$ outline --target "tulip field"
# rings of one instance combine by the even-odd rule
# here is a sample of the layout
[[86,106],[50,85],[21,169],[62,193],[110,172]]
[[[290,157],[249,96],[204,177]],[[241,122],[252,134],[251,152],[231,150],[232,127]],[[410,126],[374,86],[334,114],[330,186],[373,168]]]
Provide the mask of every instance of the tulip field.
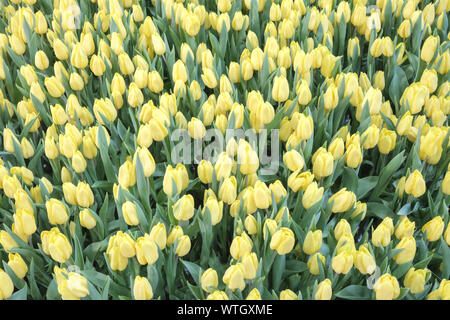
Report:
[[0,300],[435,300],[450,300],[450,116],[450,0],[0,0]]

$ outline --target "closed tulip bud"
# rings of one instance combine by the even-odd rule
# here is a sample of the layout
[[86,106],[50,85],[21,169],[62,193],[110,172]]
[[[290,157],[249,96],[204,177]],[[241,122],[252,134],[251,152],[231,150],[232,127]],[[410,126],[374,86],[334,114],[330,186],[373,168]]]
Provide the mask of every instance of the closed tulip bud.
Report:
[[9,261],[8,260],[8,265],[14,272],[18,278],[23,279],[27,273],[28,272],[28,268],[25,262],[22,258],[19,253],[9,253],[8,257]]
[[441,184],[442,192],[447,195],[450,195],[450,169],[445,175],[443,180]]
[[254,173],[258,170],[259,166],[259,160],[258,156],[256,152],[248,142],[240,138],[238,146],[238,164],[240,165],[239,169],[242,174],[249,175]]
[[127,188],[136,184],[136,171],[135,167],[132,162],[133,161],[127,160],[119,167],[118,179],[119,185],[123,187],[123,188]]
[[213,166],[210,161],[202,160],[199,164],[197,168],[198,174],[198,176],[201,182],[205,184],[208,184],[212,182],[213,168]]
[[190,136],[195,139],[201,139],[205,136],[206,130],[205,126],[204,125],[201,120],[197,119],[198,118],[192,117],[188,124],[188,131]]
[[213,268],[209,268],[203,272],[200,280],[202,289],[206,292],[212,292],[218,285],[218,276],[216,270],[212,269]]
[[229,299],[226,293],[222,291],[216,290],[215,291],[207,296],[206,300],[229,300]]
[[436,216],[436,217],[426,223],[422,228],[422,232],[426,232],[428,241],[438,241],[441,236],[444,230],[444,222],[441,216]]
[[194,14],[187,14],[185,18],[183,18],[182,23],[183,28],[189,36],[194,37],[197,35],[200,29],[201,25],[200,19]]
[[323,265],[324,268],[326,260],[325,258],[322,254],[318,253],[314,253],[316,254],[311,255],[308,260],[307,262],[307,266],[311,274],[315,275],[319,275],[320,274],[319,263],[319,259]]
[[135,71],[135,67],[132,61],[128,55],[127,53],[123,52],[119,54],[118,58],[118,62],[121,74],[125,76],[127,75],[131,75]]
[[348,146],[345,157],[345,161],[346,165],[352,168],[356,168],[360,165],[362,161],[362,157],[361,146],[357,143],[353,143]]
[[318,284],[315,295],[315,300],[330,300],[332,296],[332,290],[331,281],[328,279],[326,279],[324,280]]
[[47,56],[44,51],[40,50],[38,51],[37,51],[34,58],[35,64],[35,65],[38,69],[43,70],[47,69],[49,65],[49,61]]
[[245,58],[241,63],[240,70],[241,68],[241,74],[244,81],[246,81],[250,80],[253,76],[253,68],[251,60],[251,58]]
[[127,201],[122,204],[122,211],[123,217],[126,223],[131,226],[138,225],[139,225],[139,220],[137,212],[136,205],[130,201]]
[[382,223],[381,222],[373,232],[372,235],[372,244],[377,247],[381,246],[386,247],[389,243],[391,240],[391,231],[388,226]]
[[77,173],[82,173],[85,171],[87,164],[85,159],[83,155],[80,151],[76,151],[73,156],[72,159],[72,166],[73,170]]
[[166,53],[166,48],[165,44],[163,40],[160,36],[159,34],[153,34],[151,37],[151,41],[154,51],[157,55],[164,55],[165,51]]
[[310,230],[307,234],[304,241],[303,246],[303,250],[306,254],[310,255],[316,253],[321,248],[322,244],[322,231],[320,230],[312,231]]
[[374,148],[377,144],[379,140],[379,135],[380,131],[376,125],[373,124],[369,127],[362,133],[361,138],[364,150],[365,149],[369,149]]
[[14,285],[9,275],[1,269],[0,270],[0,300],[8,299],[12,294],[14,290]]
[[257,223],[256,218],[252,215],[248,215],[245,220],[244,223],[245,228],[247,232],[249,235],[253,235],[257,233]]
[[164,86],[163,80],[158,72],[159,71],[154,70],[154,71],[149,72],[147,82],[148,87],[150,91],[154,93],[158,93],[162,91]]
[[349,233],[351,234],[352,232],[351,227],[347,220],[343,219],[341,219],[336,225],[334,229],[334,235],[336,239],[337,240],[339,241],[341,237],[345,234]]
[[298,300],[298,296],[291,290],[289,289],[287,289],[280,292],[280,300]]
[[243,256],[241,261],[244,268],[244,278],[247,279],[251,280],[255,278],[257,274],[258,266],[258,259],[256,253],[252,252],[253,253],[248,253]]
[[77,202],[79,206],[87,208],[87,207],[91,206],[94,202],[94,196],[89,184],[80,181],[77,186],[76,191]]
[[428,88],[430,94],[434,92],[437,88],[438,83],[438,79],[436,70],[430,69],[426,69],[423,73],[419,82]]
[[382,128],[379,135],[378,144],[378,148],[381,154],[387,154],[389,153],[395,148],[396,140],[397,135],[396,135],[395,131],[389,130],[385,128]]
[[374,258],[366,246],[362,245],[356,253],[355,256],[354,266],[362,273],[360,274],[371,274],[375,271],[376,267],[376,262]]
[[374,57],[376,58],[381,56],[383,52],[383,42],[381,38],[377,38],[372,44],[370,48],[370,54]]
[[2,246],[4,250],[8,252],[11,249],[18,246],[17,244],[7,231],[2,230],[1,232],[0,230],[0,243]]
[[70,61],[73,66],[79,69],[81,69],[85,68],[88,64],[88,59],[86,54],[81,44],[82,43],[76,43],[73,48],[72,51],[71,55],[71,59]]
[[151,300],[153,297],[153,291],[151,286],[147,278],[138,276],[137,275],[134,281],[133,291],[134,299],[137,300]]
[[295,238],[294,234],[291,229],[287,228],[280,228],[279,230],[274,233],[271,240],[270,241],[270,249],[275,250],[276,250],[279,255],[287,254],[287,253],[291,252],[294,247],[295,242]]
[[347,56],[350,58],[357,58],[360,54],[359,39],[356,37],[355,37],[348,40],[347,52]]
[[409,111],[407,111],[401,118],[398,122],[396,128],[397,132],[400,136],[404,136],[408,134],[408,132],[412,125],[413,118]]
[[304,191],[306,191],[307,186],[312,183],[314,179],[314,175],[310,172],[308,171],[300,173],[300,169],[292,173],[288,178],[288,184],[289,188],[295,192],[297,192],[300,188]]
[[356,201],[356,196],[353,192],[345,190],[347,188],[343,188],[329,198],[328,203],[330,203],[334,201],[332,208],[332,212],[335,213],[345,212],[351,209]]
[[73,206],[76,206],[77,204],[77,187],[71,182],[64,182],[62,186],[64,195],[64,201],[65,199],[67,203]]
[[213,226],[220,222],[222,220],[223,214],[223,203],[221,200],[220,202],[216,199],[212,197],[209,197],[205,203],[204,207],[202,211],[202,215],[204,215],[207,208],[209,210],[211,217],[211,222]]
[[311,207],[318,202],[322,200],[324,189],[323,187],[318,188],[317,182],[313,182],[307,186],[302,198],[302,203],[303,207],[307,210]]
[[353,254],[353,253],[347,250],[342,250],[342,251],[332,258],[332,267],[334,271],[338,274],[347,274],[350,270],[352,268],[354,259]]
[[334,159],[331,153],[328,152],[324,149],[320,149],[314,155],[312,160],[313,164],[313,172],[315,177],[319,180],[332,174],[333,170],[333,165]]
[[401,220],[397,227],[395,231],[395,236],[400,240],[406,237],[410,237],[413,235],[415,227],[415,222],[411,222],[405,215]]
[[166,246],[167,241],[167,237],[166,228],[164,224],[160,222],[152,228],[149,236],[158,246],[162,251]]
[[245,270],[243,265],[242,263],[238,263],[234,265],[232,265],[226,270],[222,280],[228,287],[230,290],[234,291],[237,289],[244,290],[245,286],[245,282],[244,277]]
[[406,180],[405,185],[405,192],[408,194],[412,195],[416,198],[420,197],[425,193],[426,189],[426,187],[425,182],[421,173],[417,170],[416,170],[411,174],[410,174]]
[[177,226],[173,228],[172,229],[167,238],[167,246],[171,246],[177,239],[184,235],[183,228],[182,230],[181,226]]
[[230,246],[230,253],[233,258],[233,259],[238,260],[242,257],[251,252],[251,250],[253,245],[249,237],[244,235],[240,236],[236,236],[233,240]]
[[379,300],[392,300],[398,297],[400,293],[400,290],[398,280],[393,276],[387,273],[381,276],[376,282],[374,286],[374,289],[376,293],[376,299]]
[[375,73],[374,82],[374,86],[376,89],[383,90],[385,87],[385,79],[384,72],[382,71],[378,71]]
[[61,97],[64,94],[65,90],[63,86],[59,80],[54,76],[53,76],[49,78],[45,78],[44,84],[48,92],[52,97],[57,98]]
[[399,36],[404,39],[409,38],[411,34],[412,28],[411,23],[409,19],[405,19],[399,26],[397,31]]
[[184,83],[188,80],[187,73],[185,65],[182,60],[177,60],[173,66],[172,73],[172,75],[173,81],[180,80],[184,82]]
[[96,226],[97,222],[93,215],[92,214],[88,209],[82,209],[84,210],[80,211],[79,217],[80,221],[80,225],[87,229],[92,229]]
[[246,298],[246,300],[262,300],[261,297],[259,290],[256,288],[255,288],[251,290]]
[[42,231],[41,236],[42,246],[44,253],[49,254],[52,258],[54,260],[58,262],[63,263],[71,256],[72,252],[72,248],[66,236],[63,234],[56,227],[48,231]]
[[193,217],[194,213],[194,200],[192,196],[193,195],[185,195],[179,199],[173,206],[173,213],[176,219],[180,221],[187,220],[188,220]]
[[272,90],[272,98],[277,102],[283,102],[287,100],[289,96],[289,84],[287,80],[284,76],[276,76],[274,80],[274,82]]
[[304,164],[304,160],[300,153],[294,149],[287,152],[283,155],[283,161],[290,171],[295,171],[300,170],[303,168]]
[[64,204],[60,201],[56,199],[52,198],[45,203],[46,207],[48,218],[51,224],[55,225],[59,224],[63,224],[67,222],[68,220],[68,210]]
[[155,162],[153,157],[149,150],[145,148],[138,147],[136,152],[133,158],[133,167],[136,167],[137,156],[138,156],[142,166],[144,174],[144,176],[148,178],[149,177],[153,174],[156,168]]
[[240,67],[239,63],[235,62],[230,62],[228,74],[229,79],[234,83],[236,83],[240,81]]
[[191,248],[191,243],[190,239],[188,235],[184,235],[177,239],[178,242],[177,247],[175,252],[178,257],[182,257],[189,253],[189,252]]
[[295,123],[293,123],[294,132],[295,136],[299,139],[299,141],[307,140],[311,137],[314,130],[314,124],[312,119],[311,116],[306,116],[302,113],[300,113],[297,120],[299,120]]
[[333,159],[336,160],[342,157],[344,153],[345,147],[343,139],[338,137],[339,138],[334,139],[328,147],[328,152],[332,154],[333,155]]
[[269,187],[269,189],[274,196],[277,203],[285,196],[286,196],[287,192],[280,180],[276,180],[275,182],[270,184]]
[[323,94],[324,103],[324,107],[326,111],[330,111],[333,109],[337,107],[339,100],[338,91],[337,87],[333,84],[331,84],[327,89],[324,95]]
[[424,61],[428,64],[431,62],[435,54],[437,48],[439,44],[439,38],[434,36],[430,35],[424,42],[422,46],[420,57]]
[[424,287],[427,279],[427,275],[430,271],[426,269],[416,269],[413,267],[411,267],[406,274],[404,279],[404,283],[405,287],[409,289],[412,294],[416,294],[420,293],[424,291]]
[[73,71],[70,75],[69,84],[72,90],[77,91],[81,91],[84,87],[84,81],[82,77],[78,73],[74,72]]
[[147,265],[147,264],[151,265],[156,262],[159,256],[158,248],[155,242],[150,238],[149,234],[146,233],[144,236],[138,238],[136,242],[136,255],[138,262],[142,265]]

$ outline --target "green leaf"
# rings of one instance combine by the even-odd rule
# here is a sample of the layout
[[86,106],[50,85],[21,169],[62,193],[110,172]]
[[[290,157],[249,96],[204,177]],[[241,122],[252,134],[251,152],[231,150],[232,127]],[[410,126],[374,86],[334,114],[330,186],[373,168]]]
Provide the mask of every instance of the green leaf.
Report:
[[341,299],[356,300],[370,300],[371,296],[371,292],[366,286],[358,285],[350,285],[336,293],[336,297],[343,298]]
[[403,150],[390,161],[381,171],[378,182],[372,195],[371,199],[373,199],[379,196],[387,187],[393,175],[400,167],[403,163],[405,158],[404,155],[405,150]]
[[357,199],[361,199],[363,198],[377,185],[378,181],[378,176],[369,176],[358,180],[358,187],[356,191],[356,193]]
[[376,202],[368,202],[367,205],[367,215],[370,216],[375,216],[381,219],[388,217],[394,218],[395,217],[394,213],[391,209],[384,205],[380,203]]
[[18,291],[17,291],[11,295],[11,297],[7,300],[27,300],[27,298],[28,288],[26,284],[23,288]]
[[201,267],[194,263],[181,259],[180,260],[186,268],[193,278],[197,285],[200,285],[200,280],[202,271]]
[[443,239],[441,236],[441,248],[442,252],[443,264],[442,277],[446,279],[449,279],[450,275],[450,248],[447,244]]

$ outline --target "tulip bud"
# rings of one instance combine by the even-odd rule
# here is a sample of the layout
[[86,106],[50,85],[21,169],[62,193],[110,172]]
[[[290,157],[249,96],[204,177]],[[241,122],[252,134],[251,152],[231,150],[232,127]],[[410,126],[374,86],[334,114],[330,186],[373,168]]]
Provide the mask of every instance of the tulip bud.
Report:
[[409,289],[412,294],[417,294],[423,292],[429,270],[425,269],[416,269],[413,267],[411,267],[406,274],[404,279],[404,283],[405,287]]
[[426,223],[422,228],[422,232],[427,234],[427,240],[430,241],[438,241],[441,236],[444,230],[445,225],[443,220],[441,216],[436,216],[436,217]]
[[85,227],[87,229],[92,229],[96,226],[97,222],[93,215],[91,213],[88,209],[82,209],[84,210],[80,211],[79,217],[81,226]]
[[54,227],[49,231],[42,231],[41,236],[42,246],[44,253],[49,254],[52,258],[54,260],[60,263],[64,263],[72,254],[72,248],[66,236],[59,231],[58,228]]
[[323,187],[318,188],[317,182],[313,182],[307,186],[302,198],[302,203],[303,207],[307,210],[322,199],[324,191]]
[[134,299],[137,300],[151,300],[153,297],[153,291],[151,286],[147,278],[136,276],[135,280],[134,281],[133,291]]
[[237,289],[244,290],[245,286],[245,282],[244,277],[245,271],[244,267],[242,263],[238,263],[234,265],[232,265],[226,270],[222,280],[227,286],[229,289],[233,291]]
[[337,254],[337,255],[333,257],[332,262],[332,267],[334,271],[338,274],[347,274],[350,270],[352,268],[354,259],[353,254],[353,253],[347,250],[342,250],[342,251]]
[[52,198],[50,200],[46,201],[46,207],[48,218],[51,224],[55,225],[59,224],[63,224],[67,222],[68,218],[68,210],[64,204],[60,201],[56,199]]
[[435,54],[436,49],[439,43],[439,38],[431,35],[424,41],[421,51],[421,55],[420,56],[422,60],[429,64],[432,60]]
[[310,255],[316,253],[321,248],[322,244],[322,231],[320,230],[312,231],[310,230],[307,234],[304,241],[303,246],[303,250],[306,254]]
[[355,255],[355,259],[354,263],[356,268],[363,274],[371,274],[375,271],[376,267],[376,262],[374,258],[367,248],[367,246],[361,245]]
[[144,236],[138,238],[136,242],[136,255],[138,262],[142,265],[147,265],[147,264],[151,265],[155,263],[159,256],[158,248],[155,242],[150,238],[149,234],[146,233]]
[[303,168],[304,164],[304,160],[300,153],[294,149],[287,152],[283,155],[283,161],[290,171],[295,171],[300,170]]
[[89,184],[80,181],[77,186],[76,191],[76,196],[78,205],[86,208],[91,206],[94,202],[94,197],[93,193]]
[[136,208],[136,205],[130,201],[127,201],[122,204],[122,211],[123,217],[126,223],[131,226],[137,225],[139,224],[139,220]]
[[323,265],[324,267],[325,265],[326,260],[325,257],[320,253],[316,253],[312,255],[311,255],[308,260],[307,263],[308,268],[311,274],[315,275],[319,275],[320,274],[319,263],[319,259]]
[[216,270],[212,269],[213,268],[209,268],[203,272],[200,280],[202,289],[206,292],[212,292],[218,285],[218,276]]
[[410,174],[406,180],[405,185],[405,192],[408,194],[412,195],[416,198],[418,198],[422,196],[425,192],[426,191],[426,187],[425,182],[421,173],[417,170],[416,170],[411,174]]
[[9,275],[1,269],[0,270],[0,300],[8,299],[12,294],[14,290],[14,285]]
[[233,258],[233,259],[238,260],[245,255],[251,252],[252,247],[253,245],[249,237],[247,236],[244,235],[240,236],[236,236],[233,240],[230,247],[230,253]]
[[374,289],[376,293],[376,299],[379,300],[392,300],[398,297],[400,293],[400,290],[398,280],[393,276],[387,273],[381,276],[376,282],[374,286]]
[[27,273],[28,272],[28,268],[25,262],[22,258],[19,253],[9,253],[8,258],[9,258],[8,265],[14,272],[18,278],[23,279]]
[[315,300],[330,300],[332,295],[332,290],[331,281],[328,279],[326,279],[324,280],[318,284],[315,295]]
[[274,80],[274,82],[272,90],[272,98],[277,102],[283,102],[287,100],[289,96],[289,85],[287,79],[283,76],[276,76]]
[[162,251],[166,246],[167,240],[167,236],[166,229],[164,224],[160,222],[161,223],[156,224],[151,230],[150,235],[150,239],[154,241]]
[[345,190],[347,188],[343,188],[329,198],[328,203],[330,203],[334,201],[332,209],[333,214],[334,213],[345,212],[349,210],[354,204],[356,201],[356,196],[353,192]]

